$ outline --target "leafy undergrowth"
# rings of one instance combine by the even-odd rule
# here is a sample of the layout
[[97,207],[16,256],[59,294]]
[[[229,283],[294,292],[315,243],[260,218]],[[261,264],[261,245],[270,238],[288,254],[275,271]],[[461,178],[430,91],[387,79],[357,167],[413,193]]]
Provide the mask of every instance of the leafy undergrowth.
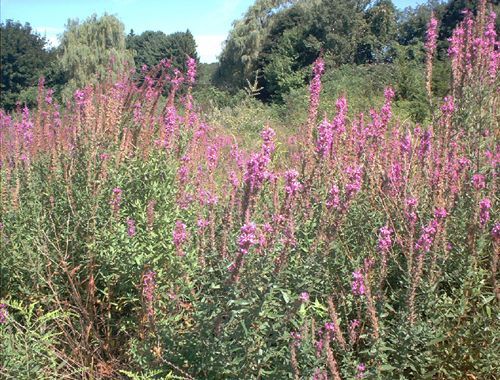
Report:
[[[237,129],[206,124],[191,97],[195,73],[194,60],[188,60],[189,71],[183,76],[165,61],[135,82],[126,76],[110,79],[76,92],[73,102],[62,108],[51,99],[51,92],[40,83],[38,109],[0,114],[2,199],[0,343],[2,352],[1,373],[4,378],[37,378],[234,379],[267,378],[494,379],[499,361],[497,274],[500,226],[495,220],[499,150],[495,137],[498,125],[495,38],[491,38],[492,17],[480,23],[468,15],[459,28],[470,28],[482,42],[480,52],[470,59],[469,33],[456,33],[451,52],[454,80],[451,94],[435,104],[431,123],[425,127],[395,118],[392,112],[394,90],[385,88],[383,105],[364,114],[350,114],[348,99],[340,96],[333,111],[324,118],[319,109],[323,60],[314,62],[306,121],[294,134],[262,126],[258,147],[243,140]],[[432,43],[427,48],[432,62]]]

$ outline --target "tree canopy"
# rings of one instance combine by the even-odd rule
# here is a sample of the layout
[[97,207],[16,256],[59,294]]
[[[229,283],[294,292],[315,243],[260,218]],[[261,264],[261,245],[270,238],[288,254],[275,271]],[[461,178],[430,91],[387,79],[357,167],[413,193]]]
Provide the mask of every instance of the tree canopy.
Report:
[[34,32],[29,23],[23,24],[8,19],[5,24],[0,24],[0,54],[1,76],[0,107],[9,110],[13,108],[20,97],[23,90],[35,86],[45,67],[46,68],[54,57],[52,53],[45,49],[46,39]]
[[124,30],[124,26],[116,17],[105,14],[100,18],[94,14],[81,24],[78,20],[69,20],[61,42],[62,53],[61,58],[61,64],[69,79],[67,92],[82,87],[96,80],[103,75],[112,67],[116,70],[133,65],[132,55],[126,48]]
[[170,59],[175,67],[181,69],[185,69],[186,55],[198,61],[198,56],[196,50],[196,43],[192,34],[188,29],[186,32],[178,32],[167,35],[161,31],[146,31],[137,36],[132,29],[126,38],[126,43],[127,49],[131,50],[134,54],[135,65],[138,71],[145,65],[149,67],[156,65],[163,59]]
[[[212,83],[233,93],[247,86],[261,89],[255,95],[264,101],[282,101],[287,94],[304,86],[309,81],[310,65],[322,54],[329,69],[347,65],[394,63],[403,67],[399,72],[403,73],[409,65],[416,72],[422,68],[426,28],[432,11],[439,22],[436,69],[446,71],[448,42],[451,32],[464,16],[462,9],[477,11],[478,2],[470,0],[429,0],[425,3],[398,11],[391,0],[255,0],[241,19],[235,21],[222,50],[217,67],[213,67]],[[36,84],[40,76],[46,77],[46,83],[55,89],[56,95],[62,92],[67,96],[107,74],[110,69],[116,72],[126,67],[134,67],[139,72],[145,64],[150,68],[166,58],[171,60],[175,67],[185,72],[187,55],[199,61],[194,37],[189,30],[169,34],[159,31],[146,31],[137,35],[132,31],[125,37],[123,24],[114,16],[105,14],[101,17],[94,15],[84,21],[68,20],[59,48],[47,50],[45,39],[33,31],[30,25],[9,20],[0,25],[2,74],[0,104],[4,109],[12,109],[17,101],[31,103],[36,97]],[[491,5],[498,14],[500,5],[494,1]],[[418,83],[411,74],[407,83]],[[500,22],[497,18],[497,29]]]
[[345,64],[377,64],[396,62],[398,54],[413,54],[408,58],[423,60],[417,49],[423,51],[426,28],[432,11],[439,22],[438,58],[446,60],[446,51],[451,31],[463,17],[462,8],[477,9],[477,3],[470,0],[430,0],[426,3],[398,11],[391,0],[256,0],[240,20],[235,21],[220,56],[220,64],[214,76],[214,82],[221,87],[238,90],[257,77],[259,87],[263,88],[259,95],[262,100],[281,100],[283,95],[294,89],[305,85],[309,79],[310,65],[319,55],[323,55],[329,67],[338,67]]
[[291,89],[303,85],[307,78],[307,67],[321,54],[327,56],[332,64],[339,65],[349,63],[364,63],[384,60],[390,43],[393,39],[396,31],[396,9],[390,0],[380,0],[373,2],[366,0],[320,0],[308,1],[304,0],[286,1],[258,0],[249,9],[242,19],[234,23],[220,58],[220,66],[215,78],[216,82],[237,88],[256,75],[260,75],[260,81],[264,88],[262,98],[277,98]]
[[265,42],[268,37],[274,21],[277,15],[283,10],[297,2],[297,0],[257,0],[248,10],[242,19],[234,22],[219,59],[220,65],[217,71],[215,79],[218,84],[223,83],[228,86],[234,88],[243,85],[247,79],[255,74],[256,66],[260,53]]

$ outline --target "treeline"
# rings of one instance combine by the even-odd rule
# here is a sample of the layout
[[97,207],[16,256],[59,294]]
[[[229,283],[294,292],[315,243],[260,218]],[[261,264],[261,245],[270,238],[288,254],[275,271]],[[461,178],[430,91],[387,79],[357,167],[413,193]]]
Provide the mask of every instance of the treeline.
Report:
[[[217,63],[200,65],[197,94],[199,104],[203,104],[205,100],[218,106],[236,104],[248,94],[266,103],[283,104],[295,108],[290,102],[306,91],[311,65],[318,56],[323,56],[326,64],[324,88],[334,92],[340,82],[343,88],[356,87],[351,95],[364,104],[367,93],[377,93],[386,85],[391,84],[396,89],[396,102],[405,106],[413,120],[424,121],[429,115],[430,110],[425,89],[425,32],[432,11],[438,22],[437,58],[434,65],[432,88],[436,97],[443,97],[447,94],[451,70],[447,56],[448,40],[454,27],[464,18],[463,8],[476,12],[478,0],[430,0],[424,4],[399,11],[390,0],[257,0],[240,19],[235,21]],[[98,80],[112,68],[117,72],[125,67],[134,68],[139,73],[166,58],[172,60],[173,66],[185,71],[186,56],[194,57],[198,61],[195,39],[189,30],[168,35],[160,31],[146,31],[137,36],[132,29],[126,36],[123,24],[114,16],[106,15],[99,17],[94,15],[83,22],[69,20],[58,47],[47,49],[45,39],[33,31],[30,25],[9,20],[0,26],[2,79],[1,84],[0,107],[11,111],[17,103],[31,105],[36,102],[37,84],[40,77],[44,77],[46,85],[54,89],[54,96],[65,102],[76,90]],[[492,6],[498,11],[498,0]]]
[[[426,27],[432,12],[439,22],[438,57],[436,79],[443,78],[434,88],[439,91],[449,81],[449,76],[443,75],[449,38],[453,29],[463,18],[462,9],[476,10],[478,1],[468,0],[450,0],[446,2],[431,0],[425,4],[399,11],[390,0],[257,0],[240,20],[235,21],[220,58],[220,63],[214,74],[214,81],[220,87],[235,91],[251,83],[255,89],[260,89],[257,96],[264,101],[282,101],[285,94],[306,84],[309,78],[310,66],[319,55],[323,55],[328,68],[337,68],[344,65],[385,64],[398,64],[401,71],[408,73],[417,66],[422,66],[425,58],[424,45]],[[409,82],[406,87],[411,86],[411,82],[416,82],[416,78],[405,76],[398,80]]]
[[30,25],[8,20],[0,25],[1,51],[1,84],[0,107],[9,110],[15,108],[16,104],[32,106],[36,101],[38,80],[43,76],[46,85],[52,88],[56,97],[63,101],[68,99],[76,89],[84,87],[97,81],[111,69],[117,72],[125,68],[135,69],[139,73],[145,65],[150,66],[158,64],[162,59],[170,59],[174,67],[184,71],[186,56],[194,57],[198,62],[194,37],[189,30],[168,35],[162,32],[146,31],[138,36],[132,31],[125,36],[123,23],[115,17],[107,14],[100,17],[94,15],[82,22],[75,20],[69,20],[61,37],[60,46],[53,48],[47,48],[47,40],[35,32]]

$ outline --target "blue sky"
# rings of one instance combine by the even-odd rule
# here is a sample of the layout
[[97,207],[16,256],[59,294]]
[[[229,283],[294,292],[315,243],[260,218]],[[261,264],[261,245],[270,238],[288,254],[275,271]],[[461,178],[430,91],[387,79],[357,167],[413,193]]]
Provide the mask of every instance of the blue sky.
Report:
[[[161,30],[167,34],[188,29],[192,32],[196,40],[200,57],[202,62],[214,62],[221,49],[221,44],[225,39],[233,21],[242,15],[255,0],[124,0],[0,0],[0,17],[2,21],[9,19],[22,22],[29,22],[33,28],[43,36],[47,37],[52,44],[57,44],[57,36],[63,32],[67,20],[76,18],[84,20],[93,13],[100,15],[106,12],[115,15],[124,23],[126,32],[133,28],[136,35],[146,30]],[[397,7],[402,8],[416,5],[424,0],[393,0]]]

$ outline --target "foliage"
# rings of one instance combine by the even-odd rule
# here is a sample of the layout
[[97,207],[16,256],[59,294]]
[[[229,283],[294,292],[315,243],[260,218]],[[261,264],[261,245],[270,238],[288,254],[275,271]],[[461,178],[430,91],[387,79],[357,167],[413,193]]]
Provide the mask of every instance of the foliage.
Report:
[[[397,11],[391,0],[368,1],[364,0],[334,0],[303,1],[299,0],[287,2],[256,2],[247,12],[243,18],[235,23],[222,52],[218,69],[214,76],[214,84],[234,92],[246,86],[246,80],[251,80],[257,75],[262,90],[258,96],[262,101],[282,103],[287,94],[302,87],[307,83],[310,66],[319,55],[323,55],[329,64],[328,69],[348,64],[390,63],[404,60],[412,68],[410,76],[414,76],[414,72],[424,70],[422,55],[418,52],[411,57],[404,53],[405,49],[422,50],[428,21],[432,12],[439,22],[439,33],[437,57],[441,61],[436,65],[445,71],[449,61],[446,52],[451,32],[463,17],[460,11],[466,6],[475,10],[477,6],[467,1],[451,0],[446,3],[438,0]],[[434,73],[440,97],[443,93],[448,76],[442,80]],[[416,113],[421,121],[427,112],[419,100]],[[403,83],[395,82],[404,88],[406,79],[402,77]],[[407,98],[408,104],[415,103],[415,99]]]
[[439,20],[443,12],[443,5],[438,1],[431,1],[427,3],[420,4],[413,8],[408,7],[398,14],[398,42],[403,45],[409,45],[424,41],[427,24],[433,11],[435,15]]
[[[0,106],[5,109],[9,110],[13,109],[22,91],[28,88],[36,88],[39,77],[41,76],[45,67],[49,65],[54,58],[54,55],[45,49],[46,40],[34,32],[29,24],[23,25],[8,19],[5,24],[0,24],[0,45],[1,69]],[[29,106],[35,105],[34,98],[26,99]]]
[[[62,108],[40,81],[37,108],[0,113],[1,164],[0,287],[0,345],[7,358],[1,365],[1,375],[27,377],[66,378],[196,379],[201,378],[425,379],[494,378],[500,352],[498,340],[499,320],[498,252],[500,245],[497,186],[498,74],[492,62],[498,40],[492,37],[492,21],[469,14],[465,25],[484,47],[468,62],[473,45],[470,40],[454,38],[450,82],[437,91],[449,90],[444,99],[419,97],[426,92],[418,42],[396,50],[394,62],[374,65],[345,65],[322,72],[336,60],[328,55],[313,62],[311,86],[291,89],[280,106],[263,104],[246,92],[231,98],[222,90],[206,88],[193,91],[194,65],[191,59],[188,74],[162,62],[137,79],[125,72],[111,73],[80,91]],[[426,104],[422,125],[407,115],[417,104]],[[207,102],[211,95],[220,106],[208,111],[197,106],[196,96]],[[396,79],[406,86],[387,86]],[[413,95],[415,103],[404,105]]]
[[140,72],[145,64],[148,67],[152,67],[160,63],[161,60],[166,59],[172,60],[173,65],[179,69],[186,71],[185,62],[186,56],[190,56],[198,61],[196,50],[196,43],[193,36],[189,30],[185,32],[178,32],[167,35],[160,31],[146,31],[138,35],[133,34],[133,31],[126,36],[126,45],[128,49],[134,52],[134,58],[136,69]]
[[274,15],[279,13],[280,9],[284,9],[295,2],[294,0],[257,0],[247,11],[242,19],[235,21],[232,29],[224,45],[223,50],[219,58],[220,65],[214,78],[216,83],[226,86],[233,90],[245,85],[245,79],[252,79],[255,72],[255,64],[269,30],[273,22]]
[[69,20],[61,39],[61,64],[69,79],[65,93],[66,97],[72,96],[74,91],[78,88],[82,88],[95,82],[99,78],[104,76],[111,66],[116,72],[132,64],[132,56],[126,49],[123,24],[114,16],[106,14],[100,17],[94,14],[81,23],[77,20]]
[[220,58],[220,65],[215,77],[216,84],[226,86],[232,89],[241,88],[245,79],[251,80],[255,74],[260,75],[259,83],[263,88],[260,98],[267,101],[272,100],[282,101],[285,94],[304,85],[307,81],[307,76],[310,66],[321,52],[335,66],[352,63],[382,62],[389,59],[390,46],[394,39],[396,30],[396,10],[390,1],[378,1],[369,6],[369,2],[364,0],[353,0],[337,1],[323,0],[318,1],[269,2],[261,1],[252,6],[242,20],[236,22],[229,36]]
[[0,372],[5,379],[27,379],[31,378],[44,379],[51,379],[56,378],[68,379],[78,374],[79,370],[72,362],[71,358],[66,358],[58,342],[61,332],[57,329],[58,324],[64,323],[66,317],[60,310],[56,310],[44,313],[41,305],[35,302],[26,305],[14,300],[7,303],[10,313],[8,321],[4,326],[0,325],[0,349],[2,353],[2,362],[0,366]]

